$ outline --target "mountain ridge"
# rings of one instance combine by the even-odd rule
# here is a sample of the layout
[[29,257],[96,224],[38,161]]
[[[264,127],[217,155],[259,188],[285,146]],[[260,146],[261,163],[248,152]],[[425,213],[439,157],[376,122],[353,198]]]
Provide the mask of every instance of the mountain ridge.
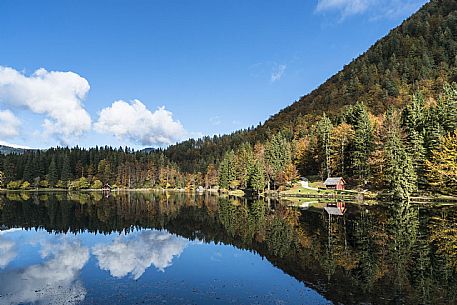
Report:
[[412,94],[420,89],[426,96],[439,96],[445,83],[457,80],[457,0],[432,0],[375,43],[366,51],[353,60],[315,89],[269,118],[263,123],[254,128],[236,131],[231,134],[214,137],[205,137],[197,140],[191,139],[171,146],[164,150],[165,155],[186,171],[203,171],[207,165],[221,159],[225,151],[236,148],[243,142],[255,143],[264,141],[280,130],[292,130],[297,120],[316,122],[324,112],[333,116],[341,115],[346,107],[361,101],[375,114],[381,114],[391,106],[400,109],[410,102]]

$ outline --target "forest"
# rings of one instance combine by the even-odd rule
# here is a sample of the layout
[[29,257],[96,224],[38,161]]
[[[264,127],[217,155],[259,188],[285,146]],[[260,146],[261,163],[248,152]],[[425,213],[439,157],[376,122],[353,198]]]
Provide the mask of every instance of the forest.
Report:
[[268,190],[281,190],[290,186],[300,177],[318,176],[322,180],[331,176],[342,176],[352,188],[385,192],[403,199],[417,192],[457,195],[457,86],[454,82],[457,78],[457,2],[452,0],[433,0],[379,41],[366,52],[345,67],[318,88],[272,117],[263,124],[226,135],[191,139],[165,148],[134,151],[128,148],[97,147],[89,149],[77,147],[71,148],[59,147],[41,151],[36,150],[0,155],[0,187],[12,189],[46,188],[97,189],[106,184],[121,188],[182,188],[193,189],[197,187],[231,189],[249,189],[259,193]]
[[220,157],[216,149],[205,171],[189,172],[181,169],[178,164],[170,160],[162,150],[133,151],[128,148],[53,148],[45,151],[33,150],[20,154],[0,155],[0,169],[2,173],[2,185],[9,189],[47,188],[98,189],[107,184],[120,188],[166,188],[194,189],[201,185],[207,188],[219,187],[223,189],[249,189],[260,193],[266,190],[284,189],[303,176],[319,176],[321,180],[333,176],[345,177],[349,185],[363,189],[385,191],[398,198],[407,198],[418,191],[455,194],[457,187],[457,84],[444,84],[442,92],[438,97],[426,97],[419,91],[411,97],[412,102],[401,110],[391,107],[382,114],[374,115],[362,101],[345,107],[340,115],[328,116],[324,113],[317,122],[309,122],[306,118],[298,119],[295,126],[279,131],[263,142],[256,142],[253,146],[248,142],[242,142],[237,149],[230,149]]

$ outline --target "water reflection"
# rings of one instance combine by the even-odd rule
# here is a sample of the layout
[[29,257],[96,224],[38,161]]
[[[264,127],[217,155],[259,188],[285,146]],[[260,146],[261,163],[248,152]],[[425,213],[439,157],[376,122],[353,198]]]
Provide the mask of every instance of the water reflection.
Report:
[[100,244],[93,247],[91,252],[98,258],[98,264],[101,269],[109,271],[112,276],[119,278],[124,277],[130,273],[135,280],[141,277],[145,270],[152,265],[162,272],[171,265],[173,258],[180,255],[188,243],[186,239],[177,236],[164,231],[154,231],[148,230],[127,235],[121,235],[114,240],[111,244]]
[[16,245],[14,241],[8,238],[8,233],[11,233],[17,230],[13,229],[12,229],[10,230],[0,231],[0,269],[2,269],[6,267],[16,256],[17,255],[16,250]]
[[54,243],[44,242],[41,246],[41,256],[44,263],[32,265],[22,269],[9,270],[0,274],[0,292],[2,304],[19,304],[26,303],[49,304],[77,304],[85,298],[86,291],[82,284],[77,278],[79,273],[89,259],[89,250],[81,245],[78,241],[63,238]]
[[[344,214],[333,217],[324,209],[311,208],[305,211],[290,208],[277,202],[269,203],[261,200],[247,201],[209,196],[191,196],[184,194],[127,193],[115,194],[107,199],[94,193],[62,193],[41,195],[10,195],[3,198],[4,203],[0,209],[0,223],[7,228],[45,229],[50,232],[77,233],[89,232],[107,234],[122,233],[117,237],[89,246],[98,266],[117,279],[143,279],[149,267],[164,271],[172,265],[193,240],[226,244],[251,251],[265,257],[275,266],[306,285],[315,289],[334,303],[349,304],[369,303],[374,304],[457,304],[457,213],[454,207],[420,207],[401,202],[371,207],[345,206]],[[3,233],[0,237],[0,249],[5,266],[14,259],[15,247]],[[74,277],[64,287],[78,284]],[[58,256],[50,252],[48,262]],[[153,230],[138,230],[146,227]],[[32,302],[24,298],[22,302]]]

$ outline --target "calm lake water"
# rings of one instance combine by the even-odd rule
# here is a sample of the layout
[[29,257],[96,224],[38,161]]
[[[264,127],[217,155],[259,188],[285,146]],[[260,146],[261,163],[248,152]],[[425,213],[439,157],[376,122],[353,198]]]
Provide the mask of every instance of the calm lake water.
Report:
[[450,207],[427,208],[401,203],[370,207],[349,206],[344,216],[330,216],[322,209],[298,210],[277,202],[248,201],[212,196],[192,196],[181,194],[132,193],[112,194],[108,199],[97,193],[62,193],[50,194],[16,193],[0,194],[0,304],[457,304],[457,209]]

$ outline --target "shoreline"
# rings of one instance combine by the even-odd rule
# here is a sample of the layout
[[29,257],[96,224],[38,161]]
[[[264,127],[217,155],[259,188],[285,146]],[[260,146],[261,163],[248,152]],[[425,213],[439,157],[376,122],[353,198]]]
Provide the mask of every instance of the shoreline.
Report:
[[[202,195],[207,194],[223,196],[231,196],[243,198],[252,198],[241,190],[232,190],[232,191],[212,189],[206,189],[202,192],[195,189],[187,189],[175,188],[171,189],[157,188],[119,188],[111,190],[103,189],[87,189],[73,190],[58,188],[47,188],[27,189],[23,190],[19,189],[12,190],[10,189],[0,188],[0,193],[48,193],[52,192],[61,193],[90,193],[95,192],[99,193],[108,192],[113,193],[130,192],[180,193]],[[321,201],[332,201],[339,200],[359,204],[364,204],[368,202],[386,202],[390,200],[388,194],[356,192],[352,191],[348,192],[326,192],[319,194],[291,194],[274,191],[269,193],[261,193],[257,197],[268,198],[275,198],[279,200],[293,201],[303,199],[313,199]],[[434,194],[431,196],[411,196],[409,200],[412,203],[426,204],[431,203],[457,204],[457,197],[439,194]]]

